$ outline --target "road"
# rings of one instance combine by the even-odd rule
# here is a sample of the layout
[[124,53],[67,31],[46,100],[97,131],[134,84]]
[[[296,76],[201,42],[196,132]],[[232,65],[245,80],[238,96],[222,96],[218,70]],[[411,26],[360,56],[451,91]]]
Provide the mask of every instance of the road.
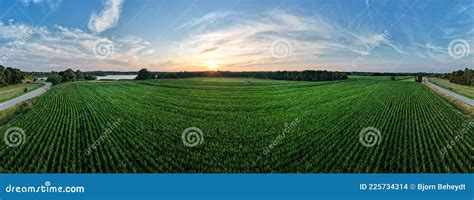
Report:
[[20,103],[24,101],[38,96],[44,93],[51,88],[51,83],[47,82],[43,85],[43,86],[33,91],[19,97],[17,97],[15,98],[0,104],[0,111],[7,109],[14,106],[16,104]]
[[443,88],[436,85],[430,82],[424,76],[423,80],[424,84],[437,90],[443,93],[444,94],[449,96],[466,104],[472,106],[474,106],[474,100],[471,99],[455,93]]

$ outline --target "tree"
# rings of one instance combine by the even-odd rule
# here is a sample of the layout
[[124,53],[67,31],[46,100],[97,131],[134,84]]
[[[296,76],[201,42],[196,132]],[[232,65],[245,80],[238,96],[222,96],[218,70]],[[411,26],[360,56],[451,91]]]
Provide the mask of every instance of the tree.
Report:
[[12,77],[12,73],[10,69],[12,68],[6,68],[4,72],[4,74],[5,80],[7,85],[10,84],[11,81],[10,81]]
[[0,86],[4,86],[6,85],[22,83],[23,79],[25,78],[26,74],[19,69],[15,68],[7,67],[6,69],[4,66],[0,65]]
[[207,72],[209,71],[201,72],[178,72],[174,73],[158,72],[153,73],[153,77],[157,76],[161,78],[179,78],[202,77],[241,77],[254,78],[271,79],[280,80],[303,81],[323,81],[344,80],[348,78],[346,73],[342,72],[321,71],[315,70],[306,70],[304,71],[269,71],[247,72],[231,72],[227,71]]
[[6,82],[11,85],[21,83],[24,78],[25,78],[25,73],[20,70],[15,68],[7,67],[5,71]]
[[0,86],[4,86],[8,84],[6,80],[5,73],[5,67],[1,65],[0,66]]
[[62,82],[72,82],[78,80],[94,80],[98,79],[94,76],[84,73],[79,70],[75,71],[71,69],[67,69],[67,70],[57,73],[53,71],[51,76],[48,77],[48,81],[53,83],[54,85],[58,84]]
[[63,77],[61,75],[56,74],[48,76],[47,81],[47,82],[51,82],[54,85],[60,84],[62,81]]
[[60,72],[60,74],[62,77],[62,82],[69,82],[74,81],[76,80],[76,76],[75,72],[71,69],[68,69],[63,72]]
[[397,80],[396,79],[396,77],[394,76],[392,76],[389,78],[393,81]]
[[79,70],[78,69],[75,73],[76,77],[76,80],[85,80],[85,76],[84,73],[83,73]]
[[419,76],[415,77],[415,81],[418,82],[422,82],[423,76],[421,75],[417,75]]
[[446,75],[445,74],[445,78],[449,80],[450,82],[458,84],[470,86],[474,86],[474,70],[466,68],[465,68],[464,72],[463,70],[453,71],[453,72]]
[[149,71],[147,70],[149,69],[144,68],[140,70],[139,70],[138,74],[136,78],[136,80],[143,80],[150,79],[154,78],[154,75]]
[[92,75],[86,74],[84,78],[86,80],[97,80],[97,77]]

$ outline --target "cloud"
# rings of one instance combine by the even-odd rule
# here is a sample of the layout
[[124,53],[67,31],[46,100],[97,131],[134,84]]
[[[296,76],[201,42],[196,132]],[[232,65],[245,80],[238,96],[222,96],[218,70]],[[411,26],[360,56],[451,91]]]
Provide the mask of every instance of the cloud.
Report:
[[[400,66],[397,70],[407,71],[420,69],[420,65],[447,66],[445,69],[472,65],[473,53],[457,60],[449,57],[448,48],[449,42],[457,38],[466,40],[470,47],[474,47],[474,30],[471,26],[474,6],[462,7],[437,27],[440,31],[434,31],[428,37],[424,37],[433,27],[415,29],[411,25],[409,30],[404,30],[402,25],[396,29],[363,20],[348,26],[347,21],[324,15],[315,14],[310,16],[283,10],[270,10],[260,13],[244,13],[232,11],[221,11],[206,13],[201,17],[188,20],[174,31],[180,32],[173,41],[167,41],[174,46],[153,46],[144,39],[131,35],[104,36],[100,33],[116,25],[120,16],[123,0],[107,0],[101,12],[92,14],[89,25],[91,31],[51,25],[36,28],[10,20],[6,23],[0,22],[0,65],[4,54],[8,57],[5,65],[20,67],[30,70],[47,70],[56,69],[61,70],[67,67],[77,67],[83,70],[133,70],[143,67],[161,71],[205,70],[210,61],[214,62],[223,70],[291,70],[314,69],[367,71],[372,70],[385,71],[390,66]],[[360,56],[365,59],[356,69],[350,67],[353,60]],[[26,4],[37,4],[48,0],[20,0]],[[417,18],[409,18],[409,22]]]
[[237,14],[237,13],[229,11],[225,12],[219,11],[215,11],[217,12],[211,12],[203,16],[203,17],[191,20],[190,21],[183,24],[176,29],[191,28],[204,24],[212,24],[217,21],[230,16],[233,15]]
[[[252,15],[241,13],[227,13],[223,12],[209,13],[200,18],[191,21],[179,27],[190,35],[178,42],[175,47],[169,51],[171,56],[163,60],[167,64],[172,63],[187,70],[203,70],[210,59],[226,70],[251,70],[274,69],[278,67],[282,69],[300,69],[323,65],[334,65],[344,63],[349,66],[351,60],[360,55],[369,55],[365,47],[372,44],[382,33],[372,32],[365,30],[353,30],[340,26],[329,19],[318,16],[298,16],[282,10],[272,10],[262,14]],[[388,38],[382,38],[380,45],[381,51],[394,51],[400,53],[407,53]],[[288,54],[284,56],[274,56],[277,51]],[[276,41],[283,41],[282,45],[271,45]]]
[[[410,51],[414,53],[418,58],[428,59],[432,62],[443,65],[453,67],[459,66],[460,68],[472,66],[472,61],[474,57],[474,54],[471,53],[460,58],[456,59],[450,56],[449,47],[450,43],[456,40],[461,40],[465,41],[467,46],[461,45],[471,51],[474,46],[474,29],[472,26],[473,21],[474,5],[469,4],[464,6],[460,4],[453,8],[453,12],[445,17],[436,28],[437,32],[433,31],[430,37],[425,37],[421,40],[412,42],[409,47]],[[429,27],[429,31],[433,28]]]
[[88,25],[88,28],[92,31],[99,33],[116,26],[119,19],[122,8],[122,3],[123,5],[124,0],[106,0],[103,8],[101,12],[99,13],[93,13],[90,18]]
[[152,57],[155,53],[150,43],[138,37],[129,35],[112,37],[105,37],[89,33],[79,29],[73,29],[57,25],[49,29],[46,27],[33,27],[23,24],[5,24],[0,21],[0,29],[6,33],[0,35],[0,40],[5,40],[4,45],[0,46],[0,55],[5,56],[0,58],[0,64],[7,66],[19,67],[26,70],[33,71],[39,71],[62,70],[68,67],[79,68],[82,70],[125,70],[138,69],[149,62],[144,59],[149,56]]
[[50,7],[49,8],[53,10],[57,8],[62,2],[62,0],[20,0],[21,4],[24,6],[37,5],[46,4]]
[[31,28],[23,24],[14,24],[12,20],[11,23],[5,24],[1,21],[0,22],[0,38],[7,39],[19,39]]
[[390,47],[397,52],[401,54],[405,54],[408,53],[404,51],[399,47],[394,44],[392,44],[394,43],[388,40],[384,40],[385,43]]

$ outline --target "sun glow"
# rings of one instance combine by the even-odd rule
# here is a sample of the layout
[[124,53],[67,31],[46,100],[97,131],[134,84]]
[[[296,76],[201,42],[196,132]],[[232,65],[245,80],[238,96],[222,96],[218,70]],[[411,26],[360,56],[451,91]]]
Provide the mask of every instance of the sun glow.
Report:
[[208,70],[211,71],[216,71],[218,67],[218,65],[213,61],[208,61],[207,66],[208,64]]

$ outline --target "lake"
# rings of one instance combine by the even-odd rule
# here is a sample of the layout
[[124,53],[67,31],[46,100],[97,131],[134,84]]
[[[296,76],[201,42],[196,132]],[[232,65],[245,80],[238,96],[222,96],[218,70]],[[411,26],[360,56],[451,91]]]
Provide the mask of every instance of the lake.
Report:
[[135,78],[138,75],[108,75],[104,76],[97,76],[97,80],[104,80],[102,79],[115,80],[126,79],[130,80]]

